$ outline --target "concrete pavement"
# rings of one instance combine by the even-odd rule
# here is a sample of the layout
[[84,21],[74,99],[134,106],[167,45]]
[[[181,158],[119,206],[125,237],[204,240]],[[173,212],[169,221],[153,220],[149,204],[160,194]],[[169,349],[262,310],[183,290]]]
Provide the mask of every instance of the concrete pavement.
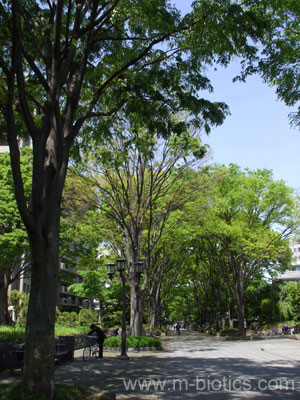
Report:
[[[77,351],[73,362],[68,362],[56,367],[56,381],[71,384],[78,384],[99,391],[115,392],[117,400],[126,399],[144,399],[153,400],[168,399],[172,400],[191,399],[221,400],[234,399],[260,399],[265,400],[282,399],[289,400],[300,399],[300,341],[290,340],[285,338],[251,341],[223,341],[219,339],[182,331],[182,335],[174,337],[164,342],[164,350],[160,352],[129,352],[130,360],[126,361],[118,359],[119,352],[104,352],[104,359],[100,361],[95,360],[84,362],[81,356],[83,351]],[[0,378],[0,383],[11,378],[2,374]]]

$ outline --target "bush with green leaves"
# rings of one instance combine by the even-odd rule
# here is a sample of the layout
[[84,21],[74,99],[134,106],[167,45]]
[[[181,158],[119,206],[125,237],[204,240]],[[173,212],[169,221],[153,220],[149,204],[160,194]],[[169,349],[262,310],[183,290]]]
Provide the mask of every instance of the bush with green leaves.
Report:
[[13,290],[10,294],[9,299],[9,305],[14,307],[15,316],[17,325],[20,326],[25,326],[26,324],[27,312],[29,299],[29,295],[26,293],[22,291]]
[[58,313],[56,319],[56,323],[59,325],[69,327],[75,327],[79,322],[79,317],[77,313],[75,312],[60,312],[62,313]]
[[220,331],[220,335],[223,336],[236,336],[238,333],[238,329],[234,328],[227,328],[229,327],[225,328]]
[[81,309],[79,313],[78,320],[79,325],[84,326],[89,326],[93,323],[97,323],[97,312],[93,310],[87,309]]
[[261,320],[265,322],[271,322],[273,318],[272,312],[275,306],[272,300],[273,299],[267,298],[263,299],[262,298],[260,305],[260,310]]
[[280,300],[278,305],[280,310],[281,318],[286,320],[289,319],[296,319],[300,313],[300,301],[299,303],[300,295],[300,282],[291,281],[281,285],[280,290]]

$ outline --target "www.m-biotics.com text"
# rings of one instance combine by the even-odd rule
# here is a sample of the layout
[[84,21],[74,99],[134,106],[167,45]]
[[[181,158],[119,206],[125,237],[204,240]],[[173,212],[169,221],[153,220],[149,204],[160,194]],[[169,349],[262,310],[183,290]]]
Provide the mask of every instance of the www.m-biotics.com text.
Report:
[[232,378],[229,376],[224,376],[221,378],[213,378],[209,377],[205,378],[198,376],[194,379],[175,378],[173,379],[147,378],[131,379],[123,379],[124,387],[126,391],[205,391],[209,392],[220,391],[238,392],[243,391],[278,391],[295,390],[295,381],[286,378],[272,379],[244,379]]

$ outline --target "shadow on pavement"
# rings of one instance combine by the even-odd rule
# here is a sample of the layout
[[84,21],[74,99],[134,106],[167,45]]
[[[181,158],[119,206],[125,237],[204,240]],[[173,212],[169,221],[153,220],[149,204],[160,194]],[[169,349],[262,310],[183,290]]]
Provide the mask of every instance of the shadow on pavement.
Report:
[[[114,392],[118,400],[126,399],[151,400],[168,399],[172,400],[191,399],[205,399],[212,400],[243,399],[274,400],[279,399],[292,400],[300,398],[299,371],[300,373],[299,345],[293,341],[265,341],[261,343],[242,342],[238,343],[221,342],[217,340],[197,335],[186,334],[171,338],[165,344],[165,351],[152,353],[129,353],[131,358],[127,361],[118,359],[117,353],[105,352],[102,361],[92,360],[84,362],[77,351],[74,361],[65,363],[55,368],[56,381],[68,384],[79,384],[97,391]],[[3,383],[2,375],[0,375],[0,382]]]
[[262,363],[250,362],[242,358],[213,358],[209,359],[199,357],[193,358],[173,356],[169,354],[167,358],[163,358],[162,354],[149,356],[139,356],[126,361],[120,360],[115,357],[108,357],[100,361],[90,361],[86,363],[80,360],[60,366],[56,369],[57,380],[63,382],[72,384],[77,383],[101,391],[113,391],[117,394],[117,398],[140,399],[146,398],[155,399],[177,399],[210,397],[214,399],[232,399],[236,398],[275,399],[279,398],[292,399],[300,398],[300,388],[297,378],[300,368],[300,363],[296,364],[293,369],[285,360],[277,360],[266,365]]

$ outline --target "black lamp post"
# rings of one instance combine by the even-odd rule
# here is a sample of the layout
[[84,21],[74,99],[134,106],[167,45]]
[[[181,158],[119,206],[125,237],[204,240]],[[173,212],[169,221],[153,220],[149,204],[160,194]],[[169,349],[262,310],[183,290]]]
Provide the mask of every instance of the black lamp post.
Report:
[[[129,358],[126,351],[126,305],[127,307],[126,300],[126,279],[124,275],[126,261],[122,258],[118,258],[116,261],[116,265],[113,263],[107,263],[107,273],[112,281],[115,271],[119,271],[122,282],[122,324],[121,345],[121,352],[120,359],[128,360]],[[144,272],[144,263],[141,261],[139,261],[134,264],[135,272],[138,277]]]

